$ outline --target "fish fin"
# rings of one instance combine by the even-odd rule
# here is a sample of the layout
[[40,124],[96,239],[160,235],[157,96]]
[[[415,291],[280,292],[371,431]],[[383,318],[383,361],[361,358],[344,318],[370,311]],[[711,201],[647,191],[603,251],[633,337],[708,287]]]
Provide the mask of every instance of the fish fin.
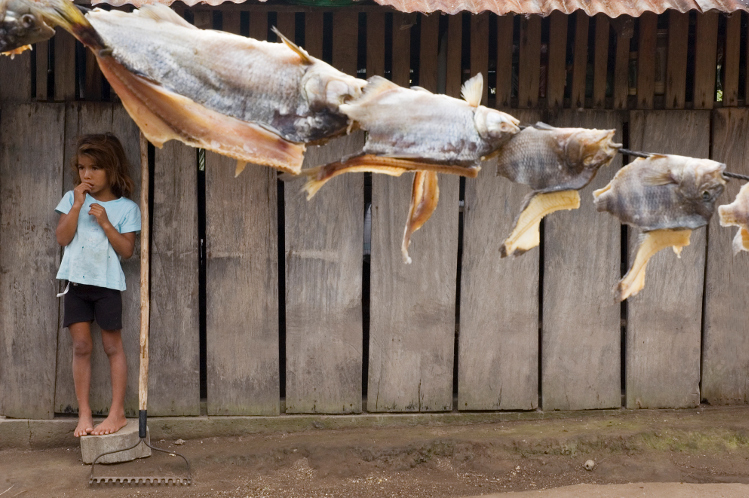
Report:
[[641,236],[639,245],[634,262],[627,273],[618,284],[616,290],[616,297],[618,301],[622,301],[630,297],[635,295],[644,288],[645,280],[645,272],[648,261],[658,252],[663,249],[670,246],[679,251],[685,246],[689,245],[690,236],[692,231],[688,229],[680,230],[665,230],[656,230],[648,232]]
[[200,29],[191,24],[181,17],[174,11],[166,5],[158,4],[152,5],[144,5],[136,11],[136,15],[144,18],[148,18],[158,22],[165,22],[174,24],[186,28],[197,30]]
[[70,33],[77,39],[85,45],[93,50],[100,50],[106,48],[104,43],[97,32],[79,9],[69,0],[46,0],[45,2],[41,2],[39,7],[42,11],[45,22],[51,25],[58,25]]
[[483,77],[481,73],[477,73],[476,75],[465,82],[461,89],[461,96],[471,107],[479,107],[483,96]]
[[309,54],[303,49],[297,45],[289,39],[278,30],[276,26],[272,26],[272,30],[282,41],[285,44],[301,58],[303,64],[307,64],[308,65],[313,63]]
[[743,250],[745,251],[749,251],[749,231],[745,228],[740,228],[735,237],[733,241],[732,247],[734,256]]
[[597,198],[601,195],[607,192],[612,188],[611,183],[610,183],[600,189],[594,190],[593,193],[594,198]]
[[[667,168],[648,168],[642,170],[641,177],[642,184],[648,186],[661,186],[671,184],[678,184],[679,180],[675,178],[672,169],[665,167]],[[646,159],[647,160],[651,160],[652,156]]]
[[533,128],[540,130],[551,131],[557,129],[553,126],[552,126],[540,121],[539,121],[532,125]]
[[236,166],[235,169],[235,173],[234,177],[237,178],[245,169],[247,165],[247,161],[237,160]]
[[733,226],[738,225],[739,221],[734,210],[734,206],[731,204],[723,205],[718,207],[720,225],[724,227]]
[[407,222],[405,228],[401,248],[402,257],[405,264],[410,264],[412,261],[408,253],[408,248],[410,244],[410,239],[413,233],[422,227],[427,220],[431,217],[437,206],[439,198],[439,190],[437,173],[430,171],[416,171],[414,176],[412,194]]
[[579,192],[574,189],[554,192],[544,193],[532,193],[525,203],[513,227],[513,231],[504,242],[500,249],[500,254],[502,258],[512,255],[519,255],[539,245],[540,241],[540,233],[539,228],[541,220],[547,215],[560,210],[570,210],[579,208],[580,204]]
[[351,104],[344,104],[339,107],[345,113],[346,106],[361,105],[365,105],[376,98],[382,93],[392,90],[402,88],[394,83],[380,76],[373,76],[367,79],[367,84],[362,91],[362,95]]
[[129,71],[111,56],[102,56],[95,51],[102,72],[120,98],[125,109],[151,143],[160,148],[169,140],[175,139],[190,146],[203,148],[238,160],[272,167],[284,171],[295,173],[300,172],[304,156],[305,146],[287,141],[275,134],[253,123],[247,122],[210,110],[186,97],[176,94]]

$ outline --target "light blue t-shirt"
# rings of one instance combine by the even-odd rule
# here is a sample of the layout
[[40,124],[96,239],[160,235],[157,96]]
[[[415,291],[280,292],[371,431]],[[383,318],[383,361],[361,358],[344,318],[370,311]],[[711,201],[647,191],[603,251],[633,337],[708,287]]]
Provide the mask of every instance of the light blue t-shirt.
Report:
[[[120,258],[110,243],[104,231],[99,225],[94,216],[88,214],[92,203],[103,206],[110,222],[119,233],[139,232],[141,228],[141,216],[139,207],[136,203],[124,197],[102,203],[87,194],[79,215],[77,229],[73,239],[65,248],[61,264],[56,279],[114,289],[122,291],[126,289],[125,276],[120,264]],[[68,214],[73,206],[74,196],[73,191],[68,191],[55,209],[59,213]]]

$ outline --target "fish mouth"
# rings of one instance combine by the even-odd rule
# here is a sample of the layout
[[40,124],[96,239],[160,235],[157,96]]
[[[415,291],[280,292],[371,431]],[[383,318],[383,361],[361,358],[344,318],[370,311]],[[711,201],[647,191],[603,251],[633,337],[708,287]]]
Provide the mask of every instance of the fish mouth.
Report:
[[41,15],[33,10],[33,6],[28,2],[21,0],[13,0],[6,2],[0,1],[0,52],[9,55],[14,55],[23,51],[30,45],[50,39],[55,33],[53,29],[45,23]]
[[[624,144],[616,143],[613,140],[616,130],[585,130],[585,134],[581,139],[585,152],[585,156],[583,163],[587,166],[599,167],[608,164],[616,155]],[[599,138],[595,138],[595,135],[602,133],[604,134]],[[594,134],[593,139],[588,135]]]

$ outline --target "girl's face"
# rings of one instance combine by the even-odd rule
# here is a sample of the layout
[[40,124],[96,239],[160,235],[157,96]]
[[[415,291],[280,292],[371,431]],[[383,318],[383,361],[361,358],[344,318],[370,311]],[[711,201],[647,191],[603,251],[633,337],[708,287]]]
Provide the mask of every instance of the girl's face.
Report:
[[93,158],[83,154],[78,155],[78,172],[81,182],[90,185],[89,194],[95,197],[97,194],[106,193],[111,190],[111,187],[106,170],[98,166]]

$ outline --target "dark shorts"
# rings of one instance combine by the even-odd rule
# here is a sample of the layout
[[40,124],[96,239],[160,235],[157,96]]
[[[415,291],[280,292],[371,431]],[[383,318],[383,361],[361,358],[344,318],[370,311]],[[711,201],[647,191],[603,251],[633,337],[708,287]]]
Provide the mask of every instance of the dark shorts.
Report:
[[102,330],[113,331],[122,329],[122,305],[121,292],[117,290],[75,283],[71,282],[69,290],[64,297],[64,312],[63,327],[68,327],[72,324],[82,322],[90,322],[95,320]]

